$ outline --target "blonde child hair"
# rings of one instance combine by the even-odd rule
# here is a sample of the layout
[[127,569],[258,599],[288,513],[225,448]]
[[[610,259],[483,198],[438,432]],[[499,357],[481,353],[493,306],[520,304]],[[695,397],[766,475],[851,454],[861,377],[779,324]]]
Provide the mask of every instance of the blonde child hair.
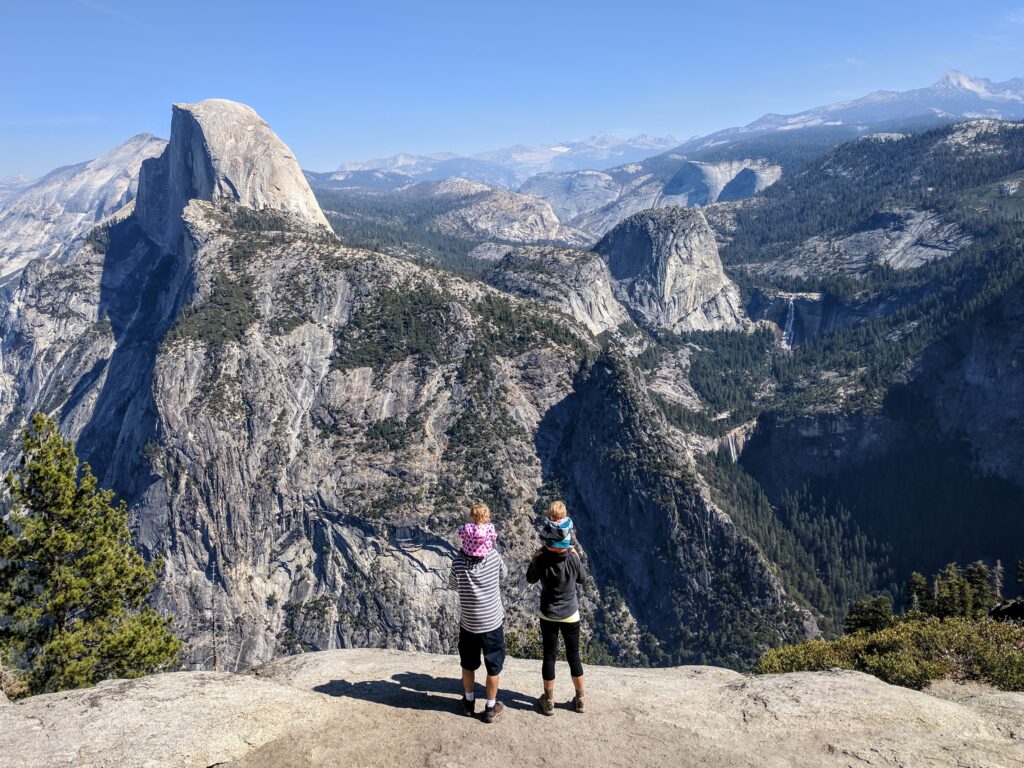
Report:
[[549,517],[554,520],[561,520],[567,516],[567,509],[564,501],[558,500],[550,503],[548,510]]
[[482,502],[478,502],[471,507],[470,514],[470,520],[475,524],[480,525],[489,522],[491,518],[491,513],[488,506]]

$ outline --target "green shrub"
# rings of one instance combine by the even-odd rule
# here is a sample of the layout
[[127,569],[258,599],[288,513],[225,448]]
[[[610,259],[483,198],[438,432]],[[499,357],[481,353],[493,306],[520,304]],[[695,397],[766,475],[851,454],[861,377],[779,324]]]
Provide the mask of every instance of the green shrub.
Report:
[[539,631],[536,627],[528,628],[520,628],[508,629],[505,636],[507,653],[513,658],[526,659],[543,659],[543,647]]
[[416,414],[411,414],[405,419],[393,416],[374,422],[368,426],[364,434],[363,449],[375,451],[397,451],[408,447],[412,442],[413,437],[421,432],[423,428],[422,418]]
[[920,690],[932,681],[945,678],[985,682],[1005,690],[1024,690],[1024,627],[1013,623],[955,617],[943,619],[909,613],[885,628],[874,632],[863,631],[828,641],[816,640],[769,650],[762,657],[756,669],[758,673],[778,673],[802,671],[820,671],[835,668],[858,670],[874,675],[891,684]]

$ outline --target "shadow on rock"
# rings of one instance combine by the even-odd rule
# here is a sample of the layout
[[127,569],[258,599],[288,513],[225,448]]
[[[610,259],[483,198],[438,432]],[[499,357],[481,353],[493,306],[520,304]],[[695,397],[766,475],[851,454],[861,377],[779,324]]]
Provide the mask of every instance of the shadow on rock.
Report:
[[[446,712],[460,716],[459,699],[462,693],[461,682],[458,678],[440,678],[426,674],[407,672],[393,675],[391,679],[363,681],[353,683],[345,680],[335,680],[313,687],[314,691],[332,696],[354,698],[398,708],[426,711]],[[500,688],[498,698],[510,709],[535,710],[533,699],[520,692]],[[479,702],[483,697],[483,687],[479,683],[476,687],[476,697]]]

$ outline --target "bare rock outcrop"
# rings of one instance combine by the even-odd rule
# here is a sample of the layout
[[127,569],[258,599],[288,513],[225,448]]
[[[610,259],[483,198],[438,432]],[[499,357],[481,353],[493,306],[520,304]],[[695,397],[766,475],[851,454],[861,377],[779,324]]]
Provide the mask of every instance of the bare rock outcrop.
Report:
[[542,247],[506,249],[500,262],[488,274],[488,281],[502,290],[550,303],[583,325],[594,334],[615,329],[629,320],[629,315],[613,295],[610,277],[606,263],[593,252]]
[[222,99],[210,99],[194,104],[176,104],[173,108],[170,142],[161,157],[143,164],[136,207],[136,217],[150,238],[165,247],[171,245],[181,230],[181,215],[188,202],[193,199],[236,204],[257,210],[270,209],[287,212],[308,225],[330,228],[292,152],[253,109],[243,104]]
[[719,257],[714,234],[700,211],[678,207],[647,210],[628,218],[601,239],[594,249],[608,264],[616,297],[631,310],[641,324],[677,332],[701,330],[727,330],[745,327],[748,323],[743,310],[739,290],[726,275]]
[[521,194],[460,178],[453,178],[441,182],[419,185],[411,190],[409,194],[424,194],[436,199],[449,202],[449,209],[431,218],[429,226],[442,233],[473,239],[481,237],[515,243],[556,242],[571,246],[587,247],[593,243],[595,239],[585,233],[564,225],[545,201]]
[[[368,650],[313,653],[279,660],[250,674],[176,673],[102,684],[93,689],[38,696],[0,709],[0,755],[15,755],[21,767],[155,765],[185,768],[224,765],[251,768],[294,766],[426,766],[500,764],[513,768],[546,764],[554,746],[583,765],[644,767],[685,764],[721,768],[847,768],[851,765],[988,768],[1018,768],[1024,764],[1024,694],[945,684],[934,695],[891,686],[861,673],[841,671],[748,677],[722,668],[694,666],[663,669],[588,668],[589,712],[579,716],[559,702],[554,717],[543,717],[532,705],[540,687],[539,662],[509,659],[503,673],[500,697],[509,708],[492,727],[458,713],[459,688],[457,657]],[[564,702],[570,695],[568,680],[560,680],[555,701]]]

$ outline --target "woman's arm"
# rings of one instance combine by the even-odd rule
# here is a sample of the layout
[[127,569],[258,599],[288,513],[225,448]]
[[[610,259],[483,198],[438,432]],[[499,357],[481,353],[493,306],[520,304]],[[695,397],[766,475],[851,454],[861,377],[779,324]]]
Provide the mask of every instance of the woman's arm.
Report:
[[540,552],[538,551],[531,560],[526,573],[526,577],[529,584],[535,584],[540,580],[541,574],[541,568],[539,564],[539,556]]
[[571,556],[573,560],[577,585],[585,585],[587,580],[585,567],[584,569],[580,556],[574,552]]

